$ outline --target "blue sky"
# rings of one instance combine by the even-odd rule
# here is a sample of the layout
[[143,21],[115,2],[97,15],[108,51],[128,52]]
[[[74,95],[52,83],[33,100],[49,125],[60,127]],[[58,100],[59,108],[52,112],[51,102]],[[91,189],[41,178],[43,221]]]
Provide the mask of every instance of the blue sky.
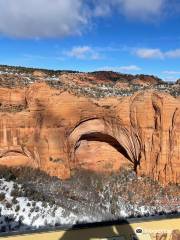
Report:
[[0,0],[0,64],[18,65],[45,68],[58,69],[64,69],[85,71],[106,70],[112,70],[120,72],[136,74],[140,73],[156,75],[164,79],[171,81],[180,78],[180,0],[72,0]]

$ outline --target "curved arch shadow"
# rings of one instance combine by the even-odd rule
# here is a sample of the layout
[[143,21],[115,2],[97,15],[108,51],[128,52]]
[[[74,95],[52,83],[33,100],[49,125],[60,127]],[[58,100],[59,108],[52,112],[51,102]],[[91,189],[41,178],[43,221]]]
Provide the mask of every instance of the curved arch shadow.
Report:
[[68,230],[63,236],[58,239],[61,240],[110,240],[138,240],[137,236],[132,228],[128,222],[129,221],[124,220],[122,221],[104,222],[81,225],[78,225],[71,228],[73,229]]
[[114,148],[125,157],[130,161],[131,161],[131,160],[125,148],[113,137],[111,135],[100,132],[94,132],[90,133],[87,133],[82,135],[77,142],[75,146],[75,151],[79,146],[80,141],[84,140],[91,141],[105,142],[107,143]]

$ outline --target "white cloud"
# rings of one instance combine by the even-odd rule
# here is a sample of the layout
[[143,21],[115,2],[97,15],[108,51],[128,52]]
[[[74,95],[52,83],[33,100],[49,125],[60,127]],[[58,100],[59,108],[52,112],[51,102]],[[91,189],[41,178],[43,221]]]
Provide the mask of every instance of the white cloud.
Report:
[[83,27],[89,27],[89,25],[96,17],[104,17],[108,15],[118,14],[124,15],[131,18],[132,17],[136,19],[153,19],[160,16],[163,11],[163,9],[166,0],[94,0],[21,0],[0,0],[0,34],[8,35],[12,37],[27,38],[56,37],[62,37],[74,34],[81,34]]
[[84,59],[86,57],[87,53],[89,53],[91,50],[92,49],[88,46],[81,46],[83,47],[77,46],[79,47],[73,47],[70,51],[66,52],[66,55],[72,57],[74,57],[80,59]]
[[176,50],[171,50],[166,52],[165,55],[166,56],[170,58],[180,58],[180,49],[174,49]]
[[162,53],[160,49],[143,48],[142,48],[138,48],[140,49],[137,49],[134,51],[137,56],[141,58],[147,59],[154,58],[160,58],[160,59],[164,58],[164,54]]
[[88,22],[88,11],[85,11],[85,7],[82,0],[0,0],[0,33],[6,35],[15,37],[26,38],[50,37],[65,36],[73,34],[78,34],[81,32],[81,28]]
[[162,72],[165,74],[170,75],[180,75],[180,71],[168,70]]
[[69,51],[64,52],[65,55],[71,57],[78,59],[85,60],[96,60],[100,59],[100,57],[99,53],[94,50],[94,49],[89,46],[77,46],[75,47],[74,47]]
[[109,66],[103,67],[97,70],[109,71],[120,72],[130,72],[139,71],[142,69],[138,66],[134,65],[129,65],[127,66],[116,66],[112,67],[114,66]]
[[118,2],[122,2],[123,7],[124,11],[124,14],[129,17],[134,17],[144,19],[150,18],[151,17],[160,15],[160,14],[162,11],[165,1],[166,0],[123,0],[121,1],[116,1]]
[[151,17],[156,17],[160,16],[163,11],[165,4],[166,0],[110,0],[112,1],[106,0],[94,0],[94,2],[96,2],[95,6],[95,10],[94,12],[96,16],[104,16],[108,15],[114,11],[114,10],[118,10],[120,13],[125,15],[126,17],[140,19],[151,19],[155,20]]
[[164,79],[165,81],[174,82],[180,77],[180,71],[176,70],[166,70],[161,73],[164,75]]
[[180,58],[180,49],[171,50],[167,51],[161,51],[160,49],[156,48],[139,48],[137,49],[136,49],[132,52],[136,55],[141,58],[148,59],[156,59],[154,58],[158,59],[173,58]]
[[93,13],[94,15],[99,17],[100,15],[100,17],[109,15],[110,13],[111,15],[112,9],[112,2],[114,1],[110,2],[107,0],[100,0],[98,1],[96,0],[96,2],[94,1],[95,2],[94,7],[94,13]]
[[164,77],[163,81],[164,80],[168,82],[174,82],[178,79],[173,76],[167,76],[169,77]]

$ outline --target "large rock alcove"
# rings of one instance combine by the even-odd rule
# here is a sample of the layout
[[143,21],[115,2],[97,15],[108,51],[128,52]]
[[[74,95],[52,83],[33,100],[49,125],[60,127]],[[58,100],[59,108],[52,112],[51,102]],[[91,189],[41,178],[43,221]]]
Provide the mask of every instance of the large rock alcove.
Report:
[[109,127],[105,121],[101,119],[90,119],[85,121],[84,121],[77,126],[72,132],[69,138],[70,144],[71,154],[71,164],[72,168],[74,167],[78,168],[82,168],[99,172],[107,172],[118,171],[122,167],[129,167],[134,169],[134,163],[128,151],[128,146],[130,150],[130,146],[126,145],[127,141],[122,141],[129,137],[122,132],[118,134],[121,141],[113,134],[113,126]]

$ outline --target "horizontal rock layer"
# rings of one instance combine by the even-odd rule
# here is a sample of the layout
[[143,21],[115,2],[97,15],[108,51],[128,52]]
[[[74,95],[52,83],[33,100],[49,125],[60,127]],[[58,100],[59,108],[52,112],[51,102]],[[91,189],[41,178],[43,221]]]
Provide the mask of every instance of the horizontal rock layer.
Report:
[[[137,92],[133,96],[125,97],[116,97],[97,99],[76,96],[65,91],[51,88],[44,83],[34,83],[27,88],[19,89],[12,89],[0,88],[0,95],[0,164],[10,166],[26,166],[37,167],[53,176],[57,176],[62,179],[69,178],[73,173],[73,169],[82,168],[99,172],[107,173],[119,171],[121,167],[134,169],[140,175],[147,175],[165,184],[170,182],[179,183],[180,177],[180,100],[169,95],[152,90]],[[12,107],[13,111],[9,111]]]

